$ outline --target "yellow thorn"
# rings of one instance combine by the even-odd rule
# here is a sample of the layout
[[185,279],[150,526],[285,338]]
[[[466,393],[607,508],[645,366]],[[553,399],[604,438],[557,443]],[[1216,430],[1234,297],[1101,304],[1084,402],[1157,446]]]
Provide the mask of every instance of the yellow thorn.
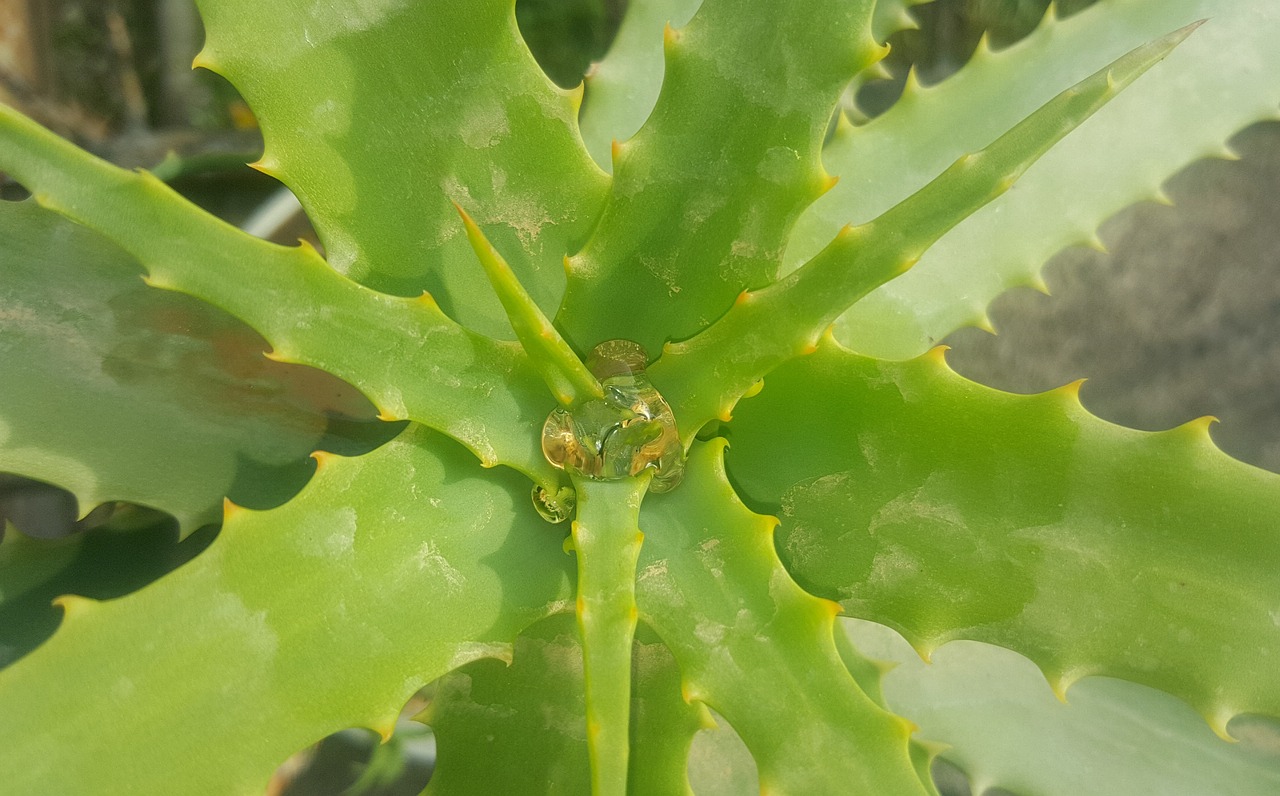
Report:
[[575,609],[576,615],[580,618],[585,617],[587,609],[584,599],[580,596],[578,596],[575,601]]
[[195,55],[191,64],[191,69],[203,68],[212,71],[216,71],[215,62],[212,56],[208,53],[207,49],[203,49]]
[[622,153],[622,145],[616,138],[611,141],[611,160],[615,167],[618,163]]
[[268,159],[265,154],[263,157],[255,161],[246,164],[247,166],[264,174],[278,179],[279,165],[274,159]]
[[1228,731],[1228,726],[1229,722],[1232,717],[1232,712],[1224,708],[1220,708],[1212,714],[1205,716],[1206,721],[1214,733],[1222,740],[1228,743],[1238,743],[1238,739],[1234,738]]
[[405,419],[398,417],[384,409],[380,409],[376,417],[378,420],[386,422],[396,422]]
[[922,355],[922,359],[938,366],[947,367],[945,352],[951,347],[945,344],[940,344],[934,346]]
[[824,195],[834,188],[838,183],[840,179],[838,175],[827,175],[821,179],[822,181],[819,188],[818,196]]
[[734,307],[748,302],[751,298],[751,294],[748,290],[744,290],[739,293],[734,302]]
[[917,66],[912,65],[909,70],[906,77],[902,94],[902,99],[906,99],[920,93],[923,89],[919,81]]
[[65,619],[81,616],[93,606],[97,601],[74,594],[67,594],[54,597],[51,605],[61,608]]
[[415,300],[421,304],[433,310],[439,311],[440,309],[438,303],[430,292],[424,290]]
[[854,131],[855,127],[843,110],[837,113],[835,136],[840,137],[850,134]]
[[330,452],[322,450],[315,450],[309,455],[317,462],[317,472],[321,471],[338,456]]
[[821,602],[833,620],[842,614],[843,609],[840,603],[827,599],[821,599]]
[[975,319],[972,323],[974,327],[995,336],[997,331],[987,314],[983,313]]
[[585,81],[581,81],[575,87],[567,90],[567,95],[569,99],[572,110],[575,115],[580,112],[585,90]]
[[376,732],[380,736],[382,744],[390,740],[394,732],[398,714],[378,721],[371,725],[370,729]]
[[1151,197],[1151,201],[1164,206],[1173,206],[1174,202],[1162,188],[1157,188],[1153,193]]
[[1108,253],[1107,247],[1096,231],[1089,234],[1084,241],[1085,246],[1093,250],[1104,254]]
[[730,422],[732,418],[731,412],[733,407],[729,406],[721,409],[716,417],[723,422]]
[[665,24],[663,34],[664,48],[668,49],[674,46],[679,40],[681,35],[669,22]]
[[223,505],[223,519],[224,523],[232,520],[248,511],[242,507],[235,504],[228,498],[224,498]]
[[1061,386],[1050,392],[1058,393],[1079,403],[1079,395],[1082,385],[1088,380],[1085,378],[1081,378]]
[[1220,422],[1217,417],[1210,415],[1205,415],[1187,422],[1178,428],[1200,436],[1209,437],[1209,430],[1212,424]]
[[567,277],[573,273],[573,268],[570,255],[563,255],[562,263],[564,271]]
[[765,382],[763,378],[762,378],[751,385],[743,395],[742,398],[751,398],[756,396],[763,390]]
[[1043,277],[1038,271],[1031,275],[1027,283],[1029,287],[1047,296],[1051,295],[1050,289]]

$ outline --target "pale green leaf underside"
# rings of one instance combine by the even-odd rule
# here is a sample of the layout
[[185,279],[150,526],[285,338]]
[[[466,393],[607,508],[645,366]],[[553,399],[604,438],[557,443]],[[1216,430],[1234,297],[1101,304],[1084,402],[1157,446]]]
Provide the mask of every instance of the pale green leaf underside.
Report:
[[604,59],[593,65],[585,79],[586,93],[579,121],[584,141],[591,155],[603,169],[612,170],[611,142],[628,140],[639,130],[657,102],[664,75],[663,33],[666,27],[680,28],[686,25],[703,0],[631,0],[615,39]]
[[1130,49],[1199,19],[1209,20],[1164,61],[1046,155],[1020,179],[1017,190],[991,203],[941,239],[912,271],[864,299],[837,324],[837,337],[861,351],[893,359],[917,355],[959,326],[982,322],[988,302],[1010,287],[1037,283],[1042,264],[1061,248],[1090,240],[1101,221],[1128,205],[1155,196],[1161,182],[1195,159],[1219,153],[1226,138],[1251,121],[1274,116],[1280,103],[1280,8],[1268,0],[1106,0],[1064,21],[1047,20],[1035,34],[999,54],[980,50],[971,63],[940,85],[903,98],[890,111],[865,126],[840,134],[824,151],[824,164],[842,181],[799,219],[785,259],[792,268],[820,249],[843,224],[866,221],[920,188],[960,155],[983,146],[1061,90]]
[[647,536],[640,558],[636,592],[642,619],[657,631],[680,665],[685,697],[708,705],[730,722],[756,758],[762,789],[784,793],[907,794],[925,792],[910,760],[907,724],[879,707],[861,691],[841,661],[833,640],[833,606],[804,592],[790,578],[773,551],[773,519],[752,513],[739,503],[722,470],[723,440],[693,446],[683,484],[668,494],[648,496],[642,508],[641,525]]
[[[529,628],[516,640],[511,665],[493,659],[473,662],[440,680],[424,718],[436,731],[439,759],[426,793],[435,796],[459,794],[577,794],[590,792],[583,691],[583,655],[572,615],[565,613]],[[654,639],[642,639],[634,646],[631,706],[631,761],[627,793],[669,796],[688,792],[686,765],[690,744],[700,725],[699,712],[681,699],[679,671],[669,652]]]
[[1106,678],[1088,678],[1071,689],[1067,705],[1056,698],[1032,663],[1009,651],[974,642],[960,641],[941,647],[926,665],[902,639],[883,626],[858,621],[852,629],[860,650],[899,664],[883,678],[889,705],[919,725],[921,736],[950,745],[942,755],[962,767],[973,781],[975,794],[993,787],[1039,796],[1132,796],[1139,793],[1166,796],[1270,796],[1280,791],[1280,747],[1249,742],[1228,743],[1216,737],[1196,713],[1172,697],[1132,683]]
[[263,340],[235,319],[190,297],[148,289],[136,261],[102,237],[28,201],[0,203],[0,405],[0,469],[58,485],[73,491],[84,514],[105,501],[121,500],[150,506],[177,516],[185,531],[220,518],[222,497],[237,493],[237,479],[253,481],[259,498],[282,500],[306,477],[306,456],[315,448],[326,423],[324,409],[341,409],[339,386],[324,374],[263,359]]
[[511,337],[505,316],[481,277],[449,202],[466,206],[503,253],[544,312],[555,313],[564,285],[562,258],[578,248],[595,219],[609,182],[588,156],[577,131],[577,97],[554,86],[539,69],[516,29],[513,0],[427,0],[361,3],[347,11],[305,0],[277,0],[268,8],[246,0],[200,0],[209,41],[196,62],[222,73],[237,86],[257,115],[267,144],[262,166],[296,191],[321,235],[330,264],[360,282],[395,295],[416,295],[427,289],[455,320],[489,335]]
[[1005,394],[964,380],[944,366],[940,353],[903,363],[878,362],[830,345],[773,373],[760,396],[742,403],[732,426],[731,474],[748,498],[781,514],[779,548],[791,572],[812,592],[839,599],[849,614],[894,626],[925,653],[949,639],[964,638],[999,644],[1032,658],[1060,690],[1089,673],[1110,675],[1150,685],[1188,701],[1221,732],[1231,717],[1244,711],[1280,715],[1280,667],[1280,477],[1231,460],[1213,447],[1202,422],[1155,434],[1122,429],[1087,415],[1071,387],[1035,396]]
[[767,285],[776,275],[789,231],[798,213],[827,187],[818,154],[838,95],[851,76],[881,54],[870,36],[870,0],[781,0],[753,6],[749,14],[735,0],[705,0],[689,24],[671,37],[666,48],[665,75],[657,105],[639,132],[617,150],[611,194],[585,248],[570,259],[565,299],[557,321],[571,341],[584,350],[604,339],[625,338],[641,343],[652,355],[665,340],[686,338],[720,315],[744,288]]
[[[554,402],[518,345],[485,337],[454,323],[429,299],[399,298],[364,288],[331,268],[309,247],[286,248],[255,239],[194,207],[146,172],[123,171],[80,150],[9,108],[0,104],[0,165],[24,184],[42,204],[99,231],[136,258],[147,270],[150,284],[192,294],[239,317],[270,341],[276,358],[319,368],[347,381],[368,397],[386,419],[413,419],[465,443],[486,465],[507,464],[543,483],[554,485],[560,477],[542,457],[538,439],[527,431],[543,421]],[[484,273],[474,263],[480,282]]]
[[340,728],[366,725],[389,732],[402,705],[421,685],[476,657],[503,652],[521,628],[567,603],[573,581],[566,556],[546,536],[546,525],[530,510],[523,478],[480,469],[468,453],[415,425],[400,437],[361,459],[328,458],[298,499],[267,513],[233,509],[217,541],[197,559],[155,584],[118,601],[72,601],[63,626],[49,642],[8,669],[0,689],[0,764],[14,793],[125,794],[173,792],[174,761],[181,761],[182,792],[192,794],[260,793],[273,769],[288,755]]

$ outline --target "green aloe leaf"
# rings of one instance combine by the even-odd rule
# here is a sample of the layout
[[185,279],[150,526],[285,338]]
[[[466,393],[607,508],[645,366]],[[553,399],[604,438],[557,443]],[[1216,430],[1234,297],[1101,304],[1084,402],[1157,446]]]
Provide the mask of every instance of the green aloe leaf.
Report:
[[829,342],[813,356],[778,369],[759,396],[742,404],[734,421],[730,465],[735,481],[750,499],[780,514],[779,550],[797,579],[814,593],[838,599],[850,615],[891,625],[926,655],[947,640],[966,638],[1001,645],[1032,658],[1059,692],[1086,675],[1103,674],[1149,685],[1186,700],[1222,735],[1231,716],[1247,712],[1280,714],[1280,551],[1277,544],[1279,477],[1229,459],[1214,447],[1201,420],[1161,433],[1131,431],[1094,418],[1078,403],[1077,384],[1033,397],[1002,393],[964,380],[945,367],[940,350],[920,359],[894,364],[863,358]]
[[576,119],[580,94],[559,89],[542,73],[519,35],[512,0],[365,2],[343,13],[303,0],[272,2],[269,12],[249,0],[200,0],[208,40],[196,63],[225,75],[241,91],[259,119],[267,146],[260,168],[280,178],[297,193],[324,242],[329,262],[338,270],[376,289],[407,296],[429,290],[448,314],[471,329],[509,338],[507,320],[482,278],[449,203],[454,200],[470,210],[545,312],[553,315],[564,287],[562,258],[582,244],[609,185],[606,175],[593,164],[580,139]]
[[[526,630],[515,642],[512,663],[489,659],[474,662],[441,679],[424,718],[436,732],[439,758],[427,795],[478,794],[591,793],[583,688],[582,651],[572,614],[554,616]],[[627,793],[666,796],[689,792],[686,767],[690,743],[703,722],[699,711],[682,701],[679,670],[667,649],[641,630],[633,651],[631,755]]]
[[960,155],[980,148],[1061,90],[1124,52],[1197,20],[1208,19],[1177,51],[1040,160],[1020,181],[1016,195],[999,198],[945,235],[909,274],[890,283],[860,302],[837,324],[837,337],[864,353],[890,358],[914,357],[961,325],[985,325],[986,304],[1009,287],[1040,284],[1039,270],[1052,254],[1069,245],[1092,242],[1099,223],[1130,204],[1158,197],[1161,183],[1194,159],[1226,153],[1222,145],[1230,135],[1255,120],[1275,117],[1280,104],[1280,8],[1268,0],[1112,0],[1061,21],[1047,19],[1033,35],[996,54],[982,48],[965,68],[936,87],[913,90],[882,116],[857,129],[845,127],[824,151],[824,163],[842,182],[813,205],[797,223],[785,260],[792,268],[816,253],[843,224],[867,221],[920,188]]
[[1010,189],[1035,161],[1167,55],[1196,28],[1192,25],[1140,46],[1053,98],[982,150],[963,156],[927,185],[864,225],[842,229],[830,244],[799,269],[760,291],[742,293],[727,314],[691,340],[668,344],[653,369],[654,380],[670,395],[686,441],[714,418],[728,419],[735,403],[777,365],[813,349],[825,328],[868,292],[910,269],[930,246],[963,219]]
[[665,340],[687,337],[723,313],[742,290],[768,284],[777,272],[788,232],[800,211],[831,185],[819,165],[819,150],[841,89],[856,72],[878,59],[884,50],[870,38],[870,1],[782,0],[753,7],[749,14],[733,0],[706,0],[688,26],[667,36],[665,74],[658,102],[643,129],[615,151],[613,187],[599,222],[582,251],[568,260],[568,286],[557,323],[582,350],[613,337],[634,340],[654,353]]
[[[292,752],[341,728],[366,725],[389,735],[402,705],[421,686],[469,660],[506,651],[522,627],[568,604],[573,579],[566,556],[546,538],[546,527],[528,507],[527,484],[517,475],[482,471],[464,450],[415,425],[397,439],[361,458],[324,457],[316,476],[298,498],[280,508],[258,513],[232,506],[222,532],[208,550],[175,573],[125,598],[104,603],[68,598],[63,625],[50,641],[9,668],[0,691],[0,747],[5,754],[6,787],[17,793],[157,794],[173,789],[172,761],[181,760],[185,794],[260,793],[275,766]],[[40,732],[29,727],[40,716]]]
[[82,514],[107,501],[130,501],[176,515],[185,532],[218,519],[224,495],[261,505],[282,501],[298,489],[309,473],[306,457],[316,447],[326,423],[325,410],[343,410],[342,385],[319,371],[265,361],[263,340],[236,319],[189,297],[153,290],[143,285],[141,267],[127,254],[93,232],[29,202],[0,202],[0,274],[0,458],[0,469],[65,487],[77,496]]
[[729,720],[757,761],[762,791],[792,793],[902,794],[927,793],[910,760],[908,724],[876,705],[857,685],[840,658],[833,637],[835,605],[807,594],[792,581],[773,550],[774,519],[754,514],[741,504],[725,478],[722,463],[724,439],[696,444],[690,453],[684,484],[667,494],[646,498],[640,520],[647,535],[639,563],[636,592],[642,619],[656,630],[680,664],[685,699],[704,703]]
[[1056,698],[1032,663],[1010,651],[965,640],[943,646],[926,665],[904,640],[884,626],[859,621],[851,630],[861,650],[899,664],[883,678],[886,696],[892,708],[920,725],[920,735],[947,743],[943,756],[967,771],[977,794],[993,787],[1040,796],[1131,796],[1138,793],[1231,796],[1268,796],[1280,791],[1280,747],[1249,742],[1227,743],[1216,737],[1195,712],[1176,699],[1143,686],[1109,678],[1087,678],[1072,688],[1067,705]]
[[631,0],[614,41],[604,59],[592,67],[585,79],[586,95],[579,121],[585,143],[592,156],[602,168],[612,171],[612,142],[628,140],[639,130],[657,102],[664,75],[664,32],[667,27],[680,28],[686,25],[704,0]]
[[[542,422],[555,403],[519,346],[468,331],[445,316],[430,297],[400,298],[365,289],[328,266],[308,245],[288,249],[253,238],[194,207],[146,172],[127,172],[100,160],[56,136],[10,108],[0,105],[0,164],[26,186],[40,203],[100,232],[134,256],[148,272],[148,284],[192,294],[241,318],[270,342],[274,359],[313,366],[343,378],[369,397],[385,419],[413,419],[463,442],[485,465],[508,464],[553,488],[560,478],[542,456],[538,440],[526,430]],[[473,263],[478,281],[484,282],[480,265]],[[465,238],[455,214],[451,221]]]
[[122,510],[109,524],[57,539],[30,538],[10,525],[0,541],[0,668],[7,666],[45,641],[57,629],[63,612],[52,603],[55,598],[70,593],[96,599],[110,599],[132,592],[191,559],[208,545],[216,530],[211,525],[180,541],[173,519],[137,510]]

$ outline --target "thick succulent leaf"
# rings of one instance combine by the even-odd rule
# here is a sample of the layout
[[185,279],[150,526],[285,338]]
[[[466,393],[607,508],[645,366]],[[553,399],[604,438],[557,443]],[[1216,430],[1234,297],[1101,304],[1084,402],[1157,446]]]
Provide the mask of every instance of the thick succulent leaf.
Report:
[[943,756],[966,770],[978,794],[991,787],[1040,796],[1132,796],[1139,793],[1232,796],[1270,796],[1280,791],[1280,750],[1248,741],[1230,744],[1217,737],[1192,710],[1172,697],[1136,684],[1108,678],[1088,678],[1072,688],[1068,705],[1056,698],[1032,663],[1010,651],[974,642],[961,641],[943,646],[926,665],[902,638],[883,626],[859,621],[853,630],[860,649],[899,664],[883,678],[889,705],[919,725],[921,735],[949,744]]
[[1128,50],[1197,20],[1208,19],[1178,50],[1040,160],[1020,181],[1016,193],[996,200],[943,237],[908,275],[889,283],[856,305],[837,325],[837,337],[865,353],[896,359],[917,355],[962,324],[984,324],[987,303],[1008,287],[1039,284],[1039,269],[1052,254],[1067,246],[1091,241],[1100,222],[1133,202],[1156,197],[1162,181],[1196,158],[1223,153],[1223,141],[1251,121],[1275,116],[1280,100],[1280,7],[1268,0],[1110,0],[1062,21],[1046,19],[1039,30],[1009,49],[994,54],[982,47],[966,67],[937,87],[913,90],[882,116],[859,128],[844,127],[822,154],[827,168],[842,178],[838,187],[813,205],[797,224],[785,259],[792,268],[816,253],[842,225],[869,220],[920,188],[960,155],[983,146],[1058,92]]
[[171,575],[125,598],[104,603],[68,597],[63,625],[50,641],[0,674],[0,764],[14,793],[162,794],[173,790],[173,761],[181,760],[184,794],[260,793],[275,766],[295,750],[348,726],[368,726],[389,734],[403,703],[423,684],[472,659],[505,651],[522,626],[568,605],[573,580],[567,562],[530,506],[524,479],[499,471],[483,472],[462,449],[416,425],[395,440],[360,459],[322,458],[318,473],[298,498],[277,509],[259,513],[231,506],[222,532],[206,552]]
[[908,723],[881,709],[857,685],[842,662],[833,640],[834,604],[807,594],[792,581],[777,558],[773,544],[774,519],[752,513],[738,502],[722,468],[723,439],[693,446],[684,482],[677,490],[645,499],[640,521],[646,533],[637,579],[637,600],[643,620],[657,631],[680,664],[685,698],[710,706],[729,721],[756,758],[762,791],[784,793],[910,794],[926,792],[910,760]]
[[598,482],[579,475],[572,479],[578,502],[570,540],[577,559],[577,594],[575,612],[582,641],[587,738],[591,767],[591,791],[594,796],[626,795],[628,771],[632,650],[637,617],[634,587],[637,561],[643,536],[636,524],[641,504],[647,490],[652,471],[646,471],[638,477]]
[[[516,641],[511,665],[490,658],[472,663],[441,679],[424,718],[436,731],[439,759],[426,794],[441,796],[456,794],[574,794],[591,792],[583,686],[583,655],[572,615],[565,613],[529,628]],[[689,747],[701,724],[700,713],[681,698],[679,670],[669,652],[655,639],[637,641],[633,651],[631,757],[627,793],[666,796],[689,792],[686,769]]]
[[297,193],[324,242],[330,264],[358,281],[386,292],[412,296],[428,289],[450,316],[473,329],[495,336],[511,336],[504,314],[481,276],[450,206],[450,199],[469,208],[548,315],[558,307],[564,283],[562,258],[579,247],[599,211],[609,180],[588,157],[577,131],[578,94],[557,89],[540,70],[516,29],[513,0],[428,0],[424,2],[365,2],[344,13],[308,0],[273,1],[268,11],[250,0],[200,0],[209,40],[196,62],[226,76],[248,100],[262,127],[267,149],[259,166],[281,179]]
[[55,631],[63,613],[52,602],[59,595],[72,594],[104,600],[130,593],[189,560],[206,547],[217,530],[210,525],[180,542],[173,519],[153,514],[140,527],[116,527],[122,519],[114,519],[111,527],[102,526],[56,539],[41,539],[25,536],[10,525],[0,543],[0,669],[33,650]]
[[194,207],[146,172],[130,173],[91,156],[7,107],[0,106],[0,164],[31,191],[40,203],[101,232],[132,255],[147,269],[149,284],[189,293],[224,309],[248,323],[271,343],[275,359],[314,366],[345,379],[371,399],[384,419],[413,419],[465,443],[486,465],[509,464],[549,486],[560,479],[542,455],[536,435],[527,432],[543,421],[555,403],[518,345],[494,340],[465,329],[446,317],[428,295],[417,299],[397,298],[364,288],[333,270],[307,245],[287,249],[249,236]]
[[591,155],[602,168],[612,170],[612,141],[627,141],[638,131],[653,109],[658,98],[664,75],[664,32],[667,27],[679,28],[685,26],[701,4],[703,0],[633,0],[627,3],[625,16],[605,59],[592,66],[585,79],[586,96],[579,120],[584,141]]
[[1159,434],[1125,429],[1091,417],[1077,401],[1078,384],[1033,397],[1002,393],[962,379],[946,367],[939,350],[921,359],[894,364],[861,357],[830,343],[813,356],[784,366],[770,376],[761,395],[742,404],[732,426],[731,470],[736,483],[753,501],[782,513],[779,547],[790,571],[813,593],[839,599],[849,614],[895,626],[924,654],[951,638],[977,639],[1013,649],[1036,661],[1059,692],[1084,675],[1105,674],[1153,686],[1188,701],[1221,733],[1232,716],[1246,711],[1280,716],[1280,477],[1231,460],[1213,446],[1201,420]]
[[727,418],[737,400],[778,364],[813,349],[824,330],[848,308],[874,288],[910,269],[930,246],[955,225],[1009,189],[1038,158],[1169,53],[1195,29],[1194,24],[1135,49],[1053,98],[982,150],[961,157],[933,181],[865,225],[844,228],[829,245],[800,268],[760,291],[741,293],[728,313],[693,339],[666,345],[653,370],[654,381],[668,394],[687,441],[714,417]]
[[743,289],[768,284],[776,274],[789,230],[799,212],[830,185],[819,164],[819,150],[840,91],[853,74],[880,56],[882,49],[870,37],[870,0],[779,0],[753,7],[749,14],[734,0],[706,0],[687,27],[667,35],[665,77],[656,107],[640,132],[614,152],[614,184],[599,223],[583,250],[568,261],[569,281],[558,323],[582,350],[606,339],[626,338],[655,351],[665,340],[688,337],[723,312]]
[[269,362],[260,355],[266,344],[243,324],[198,300],[145,287],[136,261],[100,236],[30,202],[0,202],[0,394],[0,469],[64,487],[76,495],[83,513],[106,501],[123,500],[158,508],[177,517],[185,531],[218,519],[224,495],[261,505],[286,499],[310,473],[307,458],[326,427],[325,410],[342,408],[339,383],[309,369]]

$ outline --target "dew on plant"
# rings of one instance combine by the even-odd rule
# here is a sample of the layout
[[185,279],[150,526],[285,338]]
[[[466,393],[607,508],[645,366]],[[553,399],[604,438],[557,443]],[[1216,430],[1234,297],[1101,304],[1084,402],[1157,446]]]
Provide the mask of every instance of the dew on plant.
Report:
[[658,493],[670,491],[682,480],[684,468],[683,452],[673,413],[665,399],[657,392],[645,372],[648,357],[643,347],[629,340],[610,340],[597,345],[588,357],[587,366],[603,387],[604,397],[583,402],[570,408],[558,408],[549,415],[543,427],[542,450],[550,464],[571,473],[598,480],[612,481],[635,476],[647,469],[655,470],[649,490]]
[[532,502],[541,517],[548,522],[555,524],[561,523],[571,517],[576,503],[576,494],[572,488],[564,485],[553,492],[536,483],[532,489]]

